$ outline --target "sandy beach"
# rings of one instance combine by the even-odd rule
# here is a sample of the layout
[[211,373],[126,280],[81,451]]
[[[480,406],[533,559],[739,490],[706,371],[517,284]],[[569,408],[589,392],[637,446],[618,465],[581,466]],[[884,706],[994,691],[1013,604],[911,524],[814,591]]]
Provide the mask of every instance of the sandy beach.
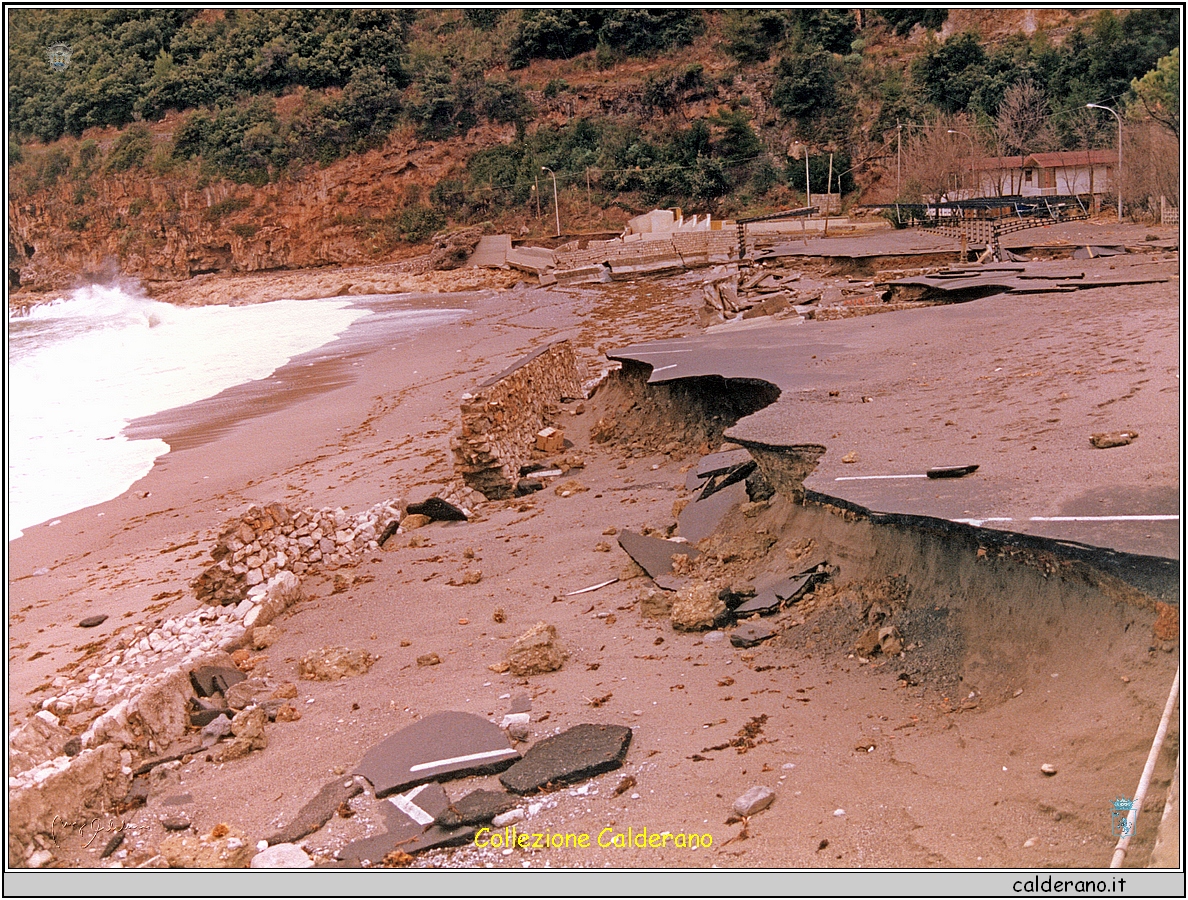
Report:
[[[53,843],[53,867],[138,866],[158,856],[165,817],[183,814],[196,835],[225,822],[257,842],[288,821],[323,785],[352,771],[370,747],[397,730],[438,710],[464,710],[498,722],[515,694],[532,696],[532,741],[583,722],[629,725],[634,735],[623,768],[534,799],[533,829],[598,833],[605,828],[713,834],[710,848],[501,851],[467,846],[418,856],[414,865],[463,867],[1100,867],[1113,849],[1109,801],[1134,790],[1180,654],[1153,649],[1154,603],[1109,596],[1099,585],[979,554],[977,544],[951,546],[782,495],[733,511],[702,548],[721,580],[752,586],[790,563],[822,555],[841,569],[830,589],[776,616],[777,637],[750,650],[682,631],[642,613],[652,586],[615,542],[620,531],[669,528],[692,465],[723,442],[722,431],[614,376],[589,400],[561,405],[554,418],[583,464],[537,493],[510,500],[475,502],[470,522],[436,523],[395,537],[356,566],[306,577],[303,599],[276,620],[277,640],[254,656],[252,676],[297,685],[299,720],[268,725],[268,746],[237,761],[217,762],[200,752],[152,775],[148,803],[122,815],[127,834],[117,854],[101,861],[102,844],[72,836]],[[364,318],[333,344],[293,361],[267,384],[241,386],[208,401],[134,423],[130,435],[163,437],[173,449],[123,496],[34,527],[9,545],[9,729],[22,725],[60,677],[78,679],[138,636],[135,629],[194,611],[192,588],[224,524],[256,503],[361,511],[393,497],[418,502],[457,486],[450,440],[459,430],[462,395],[548,341],[567,337],[595,375],[611,348],[698,334],[698,274],[692,274],[550,290],[467,273],[441,285],[466,291],[358,299],[376,309],[456,310],[457,320],[413,333],[386,332],[383,314]],[[890,657],[856,658],[851,645],[869,608],[894,590],[895,577],[910,585],[905,641],[919,644],[919,678]],[[539,621],[554,625],[570,656],[559,671],[523,678],[492,671],[515,638]],[[301,843],[315,860],[327,864],[351,841],[383,831],[378,802],[366,792]],[[1050,315],[1041,337],[1061,366],[1105,352],[1096,343],[1111,317],[1099,309],[1078,328]],[[365,675],[330,682],[300,680],[297,661],[311,649],[336,646],[365,650],[378,659]],[[1129,866],[1146,865],[1172,773],[1167,753],[1156,774]],[[1178,336],[1162,320],[1127,345],[1170,365]],[[249,283],[208,280],[164,298],[205,303],[230,291],[250,303]],[[776,790],[774,805],[744,821],[731,814],[734,800],[756,784]],[[330,295],[336,277],[359,294],[360,275],[320,272],[306,276],[311,295]],[[963,355],[942,332],[928,377]],[[444,784],[450,797],[499,783],[491,776]],[[1012,383],[978,401],[988,407],[1027,388]],[[608,441],[591,437],[608,418],[621,426]],[[569,592],[613,579],[618,582],[577,597]],[[93,614],[109,617],[95,629],[76,627]],[[393,285],[377,276],[366,284],[385,294]],[[869,317],[873,329],[899,313]],[[276,277],[290,292],[300,276]],[[1137,225],[1121,237],[1141,242]]]

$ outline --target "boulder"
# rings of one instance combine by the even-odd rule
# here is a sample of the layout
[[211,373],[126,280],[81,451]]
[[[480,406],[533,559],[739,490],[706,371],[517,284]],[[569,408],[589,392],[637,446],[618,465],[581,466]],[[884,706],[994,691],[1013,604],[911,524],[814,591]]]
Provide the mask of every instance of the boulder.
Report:
[[688,631],[701,631],[711,629],[727,612],[725,603],[720,599],[718,590],[706,583],[696,583],[682,588],[677,594],[672,606],[670,617],[674,629]]
[[302,678],[313,680],[328,681],[365,674],[377,659],[364,650],[351,650],[344,647],[331,647],[310,651],[299,661],[299,673]]
[[168,836],[160,845],[160,853],[166,860],[171,868],[246,868],[253,854],[253,849],[248,842],[247,835],[240,829],[219,823],[209,834],[201,836],[190,833],[180,833]]
[[554,626],[543,622],[539,622],[518,638],[506,656],[506,663],[513,674],[521,677],[559,670],[568,654],[560,643]]

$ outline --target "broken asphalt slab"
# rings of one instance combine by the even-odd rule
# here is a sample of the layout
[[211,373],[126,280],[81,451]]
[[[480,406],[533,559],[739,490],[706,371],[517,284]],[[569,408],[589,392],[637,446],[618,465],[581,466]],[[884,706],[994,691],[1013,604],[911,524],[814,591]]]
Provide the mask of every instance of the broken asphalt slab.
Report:
[[515,807],[518,802],[517,798],[503,791],[491,791],[479,789],[471,792],[460,799],[451,803],[436,817],[436,823],[444,828],[449,829],[467,825],[476,825],[488,823],[496,816]]
[[348,801],[363,791],[362,779],[346,776],[339,776],[327,784],[308,802],[298,812],[287,825],[267,839],[269,845],[294,843],[324,826],[344,802]]
[[693,560],[699,556],[699,550],[687,543],[670,541],[660,538],[642,535],[624,530],[618,536],[618,541],[623,550],[660,586],[667,590],[677,590],[684,580],[674,577],[672,570],[672,556],[682,554]]
[[217,693],[224,694],[229,687],[246,680],[246,676],[236,668],[219,666],[206,666],[191,671],[190,680],[197,694],[201,697],[210,697]]
[[452,711],[435,713],[395,733],[368,751],[354,772],[370,781],[378,797],[435,779],[456,778],[474,774],[492,774],[502,771],[520,757],[519,753],[508,745],[507,737],[494,723],[474,714]]
[[700,459],[695,469],[696,476],[703,479],[726,472],[734,467],[752,460],[751,454],[746,449],[740,449],[710,454]]
[[738,481],[728,487],[714,493],[706,499],[699,499],[686,505],[678,517],[678,531],[693,545],[714,533],[721,522],[731,510],[749,500],[745,481]]
[[437,497],[432,497],[422,502],[408,504],[407,509],[407,515],[424,515],[432,521],[467,521],[467,516],[462,510],[450,503]]
[[501,775],[499,780],[510,791],[517,794],[527,794],[549,786],[560,786],[575,783],[618,768],[622,765],[632,738],[632,730],[627,726],[584,724],[574,727],[539,742],[529,749],[522,759]]
[[776,632],[773,627],[765,623],[754,621],[748,621],[738,626],[730,635],[730,642],[734,647],[745,648],[753,647],[774,636]]
[[377,864],[390,852],[397,849],[409,854],[428,849],[464,844],[473,837],[474,828],[442,828],[433,822],[449,808],[449,799],[441,785],[431,781],[405,793],[392,796],[380,802],[378,806],[388,830],[382,834],[353,842],[341,850],[338,855],[340,859],[351,861],[369,860]]

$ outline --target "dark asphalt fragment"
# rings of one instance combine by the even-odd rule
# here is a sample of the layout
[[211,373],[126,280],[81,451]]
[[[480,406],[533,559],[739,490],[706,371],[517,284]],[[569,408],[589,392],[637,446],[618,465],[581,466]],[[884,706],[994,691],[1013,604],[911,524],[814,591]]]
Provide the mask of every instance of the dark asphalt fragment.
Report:
[[518,794],[530,793],[550,785],[572,784],[621,767],[631,741],[633,731],[626,726],[582,724],[536,743],[526,754],[524,758],[501,775],[500,780],[508,790]]

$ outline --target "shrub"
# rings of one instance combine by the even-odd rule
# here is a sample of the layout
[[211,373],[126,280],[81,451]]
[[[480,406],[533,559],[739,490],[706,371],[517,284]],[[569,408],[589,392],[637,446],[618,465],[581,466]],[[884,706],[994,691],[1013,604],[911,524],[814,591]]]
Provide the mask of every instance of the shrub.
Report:
[[105,169],[110,172],[118,172],[141,166],[153,143],[152,135],[146,125],[138,124],[129,127],[116,139],[106,158]]

